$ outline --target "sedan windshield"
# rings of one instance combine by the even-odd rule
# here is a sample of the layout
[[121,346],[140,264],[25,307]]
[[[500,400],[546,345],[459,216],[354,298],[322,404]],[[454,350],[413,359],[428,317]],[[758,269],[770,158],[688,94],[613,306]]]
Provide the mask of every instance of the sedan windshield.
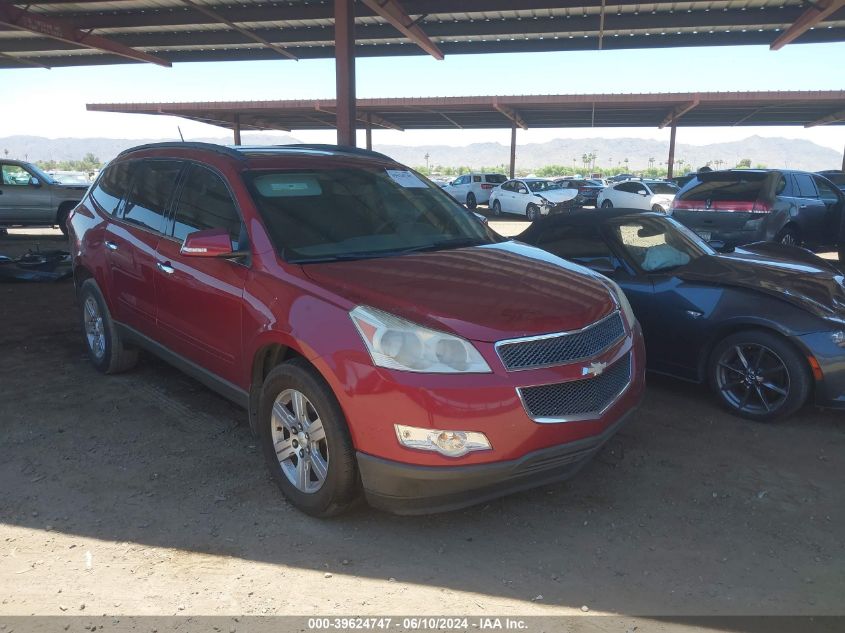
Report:
[[639,218],[621,218],[607,223],[613,237],[638,267],[647,272],[665,271],[684,265],[702,256],[714,255],[715,251],[688,229],[670,218],[654,217],[643,217]]
[[387,169],[342,168],[336,169],[277,171],[256,171],[247,174],[247,183],[272,240],[281,256],[288,261],[299,263],[390,256],[406,253],[494,243],[500,239],[480,221],[446,194],[411,171]]
[[675,185],[670,183],[658,182],[651,182],[647,184],[651,189],[654,194],[662,194],[675,195],[680,189]]
[[539,192],[551,190],[556,190],[566,188],[563,186],[553,181],[538,180],[534,181],[525,181],[528,186],[532,192]]

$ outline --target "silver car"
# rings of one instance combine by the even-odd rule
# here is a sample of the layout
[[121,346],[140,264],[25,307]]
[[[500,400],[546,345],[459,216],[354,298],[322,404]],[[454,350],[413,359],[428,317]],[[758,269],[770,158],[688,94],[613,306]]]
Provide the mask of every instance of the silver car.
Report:
[[70,212],[82,198],[87,188],[86,184],[60,184],[34,165],[21,161],[0,159],[0,229],[11,226],[58,226],[66,234],[65,220]]

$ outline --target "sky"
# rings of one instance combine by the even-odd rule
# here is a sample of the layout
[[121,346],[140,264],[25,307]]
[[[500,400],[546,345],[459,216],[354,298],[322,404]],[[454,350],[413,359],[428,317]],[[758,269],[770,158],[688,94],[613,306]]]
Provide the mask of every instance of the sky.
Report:
[[[845,43],[791,45],[775,52],[764,46],[588,51],[447,56],[442,62],[427,56],[387,58],[359,58],[356,67],[358,97],[362,98],[436,96],[663,92],[845,89]],[[0,137],[22,134],[51,137],[176,138],[178,125],[186,139],[232,134],[221,128],[170,117],[86,112],[85,103],[299,99],[333,98],[335,89],[334,62],[330,60],[192,63],[178,64],[169,69],[147,64],[70,68],[0,70]],[[678,128],[678,143],[702,144],[739,140],[754,134],[806,139],[841,151],[845,148],[845,125],[813,128]],[[373,144],[421,145],[426,144],[465,145],[475,142],[509,143],[510,130],[375,131]],[[518,143],[543,142],[553,138],[632,137],[668,140],[668,130],[626,128],[598,129],[541,129],[518,131]],[[336,142],[334,131],[293,131],[294,137],[307,142]]]

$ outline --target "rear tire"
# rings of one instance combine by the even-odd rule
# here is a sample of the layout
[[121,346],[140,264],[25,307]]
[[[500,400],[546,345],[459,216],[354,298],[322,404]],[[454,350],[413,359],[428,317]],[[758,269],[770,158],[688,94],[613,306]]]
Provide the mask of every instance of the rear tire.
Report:
[[613,205],[611,201],[607,199],[606,199],[601,203],[601,208],[608,209],[613,208]]
[[775,241],[784,245],[801,247],[802,243],[801,237],[797,228],[791,225],[783,228],[775,238]]
[[501,205],[499,201],[498,200],[494,200],[494,201],[491,208],[492,210],[492,214],[495,216],[499,216],[502,214]]
[[656,204],[652,206],[651,211],[661,213],[665,214],[667,212],[666,211],[660,204]]
[[73,207],[72,205],[65,205],[60,207],[57,214],[57,221],[58,227],[66,239],[68,236],[68,229],[66,224],[69,214]]
[[468,193],[466,200],[466,205],[469,210],[474,210],[477,206],[477,201],[475,195],[472,193]]
[[761,330],[747,330],[730,335],[717,344],[712,351],[708,367],[709,381],[717,397],[727,409],[736,415],[760,422],[767,422],[790,415],[799,409],[807,401],[812,385],[812,378],[806,362],[799,352],[782,336]]
[[[317,517],[330,517],[343,513],[355,504],[361,497],[356,458],[346,420],[334,394],[319,374],[304,359],[293,359],[274,368],[265,379],[260,396],[258,417],[260,442],[271,476],[287,499],[302,512]],[[297,405],[297,398],[303,404]]]
[[137,363],[138,355],[137,349],[126,346],[123,342],[111,317],[101,292],[94,279],[88,279],[83,282],[79,292],[80,315],[83,337],[89,358],[96,369],[105,374],[115,374],[129,370]]

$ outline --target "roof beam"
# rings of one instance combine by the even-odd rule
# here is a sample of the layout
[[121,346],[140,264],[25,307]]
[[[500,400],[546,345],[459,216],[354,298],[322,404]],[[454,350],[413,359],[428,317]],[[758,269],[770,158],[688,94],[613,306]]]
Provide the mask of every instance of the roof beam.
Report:
[[771,50],[778,50],[800,37],[810,29],[841,8],[845,6],[845,0],[818,0],[814,3],[810,3],[810,5],[799,18],[770,45]]
[[216,11],[198,2],[191,0],[182,0],[183,3],[210,18],[227,26],[253,41],[259,43],[272,50],[289,59],[298,60],[298,58],[283,47],[279,45],[272,43],[266,39],[226,18]]
[[697,97],[694,100],[676,107],[668,113],[658,126],[660,130],[670,125],[674,126],[681,117],[699,105],[700,99],[701,98]]
[[40,14],[33,13],[26,9],[21,9],[9,4],[0,3],[0,23],[21,30],[39,34],[53,39],[74,44],[78,46],[116,55],[136,61],[145,62],[167,67],[171,66],[170,62],[163,59],[124,45],[107,38],[92,34],[91,31],[84,31],[65,21]]
[[495,99],[492,107],[514,123],[516,125],[525,130],[527,130],[528,126],[523,117],[515,110],[507,106],[499,104]]
[[804,127],[806,128],[838,122],[845,121],[845,109],[843,109],[832,113],[805,124]]
[[[374,113],[367,113],[359,111],[356,117],[357,122],[366,124],[371,123],[387,129],[392,129],[398,131],[404,131],[404,128]],[[316,111],[332,115],[336,115],[336,109],[323,106],[318,102],[315,106]]]
[[443,60],[445,56],[438,47],[426,34],[416,21],[412,19],[397,0],[362,0],[363,4],[392,25],[406,37],[436,59]]
[[45,65],[28,59],[7,54],[0,52],[0,58],[13,61],[12,62],[27,66],[37,67],[45,69],[50,69],[50,66]]

